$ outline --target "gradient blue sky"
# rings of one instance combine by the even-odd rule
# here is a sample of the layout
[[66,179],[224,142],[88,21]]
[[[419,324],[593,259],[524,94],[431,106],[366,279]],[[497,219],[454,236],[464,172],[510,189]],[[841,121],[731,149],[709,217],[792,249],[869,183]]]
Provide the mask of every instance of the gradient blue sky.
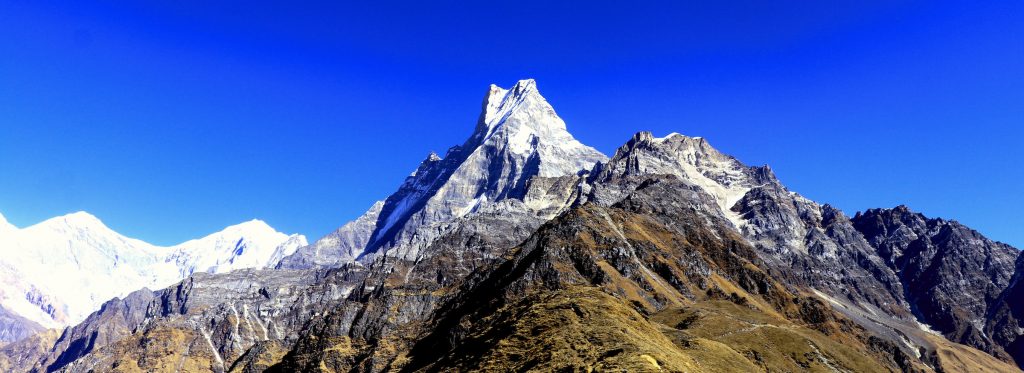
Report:
[[84,2],[6,1],[0,4],[0,212],[19,227],[77,210],[89,211],[123,234],[161,244],[177,243],[256,217],[281,230],[319,238],[390,194],[427,153],[461,143],[472,131],[487,84],[507,85],[531,76],[579,140],[609,154],[638,130],[707,137],[713,145],[749,164],[770,164],[791,189],[849,212],[904,203],[929,215],[960,220],[993,238],[1024,248],[1021,138],[1024,121],[1024,2],[858,1],[754,2],[666,3],[642,5],[600,1],[576,4],[520,1],[468,4],[415,2],[382,6],[283,2]]

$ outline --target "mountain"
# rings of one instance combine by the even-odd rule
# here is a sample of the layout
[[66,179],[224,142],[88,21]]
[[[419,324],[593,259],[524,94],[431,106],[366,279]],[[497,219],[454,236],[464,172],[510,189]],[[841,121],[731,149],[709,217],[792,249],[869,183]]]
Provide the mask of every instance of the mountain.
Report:
[[8,342],[21,340],[46,329],[37,323],[27,319],[0,306],[0,341]]
[[507,90],[492,86],[486,94],[480,118],[470,138],[441,157],[431,153],[390,197],[373,205],[362,217],[281,259],[274,269],[248,269],[224,273],[196,273],[163,290],[142,289],[109,301],[83,321],[56,335],[41,333],[0,348],[0,368],[16,371],[212,371],[216,372],[367,371],[718,371],[1015,372],[1020,361],[1024,262],[1017,250],[993,241],[953,221],[927,218],[906,208],[868,210],[850,217],[830,205],[817,203],[787,189],[768,166],[750,166],[715,149],[706,139],[676,134],[658,137],[639,131],[609,158],[575,141],[530,79]]
[[281,261],[280,268],[332,267],[359,257],[398,248],[392,255],[414,256],[434,239],[445,224],[475,212],[499,210],[529,213],[543,220],[551,219],[566,203],[565,198],[528,198],[529,183],[577,174],[607,159],[603,154],[578,142],[567,130],[564,122],[537,89],[535,80],[521,80],[508,90],[492,85],[484,99],[480,116],[473,133],[462,145],[450,148],[443,158],[431,152],[393,195],[372,208],[361,218]]
[[[892,209],[872,209],[856,215],[853,220],[856,227],[874,247],[900,278],[907,299],[916,319],[953,341],[977,347],[989,353],[1005,358],[1011,357],[1005,349],[1010,343],[994,341],[989,316],[998,305],[1001,293],[1009,289],[1019,251],[1007,245],[989,240],[977,232],[957,222],[940,219],[930,219],[902,205]],[[1020,334],[1015,329],[1011,334]]]
[[[157,289],[167,287],[196,272],[224,273],[235,269],[265,267],[307,243],[301,235],[289,236],[275,231],[263,222],[256,220],[229,227],[211,235],[170,247],[161,247],[123,236],[112,230],[95,217],[84,211],[47,220],[23,229],[18,229],[4,220],[0,222],[0,281],[0,307],[13,318],[0,325],[9,330],[30,320],[29,329],[54,328],[77,324],[111,298],[123,296],[142,287]],[[26,334],[13,332],[4,336],[6,341],[17,340]]]
[[990,337],[994,343],[1000,347],[1014,359],[1020,365],[1024,366],[1024,326],[1024,281],[1024,255],[1018,255],[1015,264],[1014,271],[1009,284],[990,305],[985,316],[985,335]]
[[1,214],[0,215],[0,232],[3,232],[17,229],[14,225],[8,222],[5,217]]

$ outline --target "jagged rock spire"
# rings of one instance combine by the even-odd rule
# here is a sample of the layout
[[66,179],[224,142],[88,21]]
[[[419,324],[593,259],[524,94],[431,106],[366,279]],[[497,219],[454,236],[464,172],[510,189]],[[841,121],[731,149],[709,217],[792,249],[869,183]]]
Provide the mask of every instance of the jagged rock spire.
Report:
[[[578,174],[607,159],[602,153],[579,142],[567,131],[565,123],[538,90],[535,80],[525,78],[508,90],[491,84],[485,95],[477,124],[469,138],[460,146],[452,147],[442,158],[431,153],[392,195],[385,200],[379,210],[372,210],[375,216],[370,235],[336,232],[324,239],[340,236],[368,237],[361,247],[334,248],[317,244],[296,253],[295,258],[285,258],[280,266],[284,268],[306,267],[313,263],[317,266],[335,266],[354,259],[347,254],[364,251],[372,253],[407,243],[414,237],[422,243],[428,241],[433,234],[430,227],[459,218],[506,199],[523,199],[526,194],[527,182],[536,177],[547,178]],[[368,229],[365,223],[345,227]],[[547,208],[544,203],[531,205],[539,209]],[[340,244],[346,241],[332,240]]]
[[[637,133],[625,144],[618,149],[615,154],[594,176],[597,181],[606,182],[612,178],[627,178],[632,176],[655,175],[671,175],[698,186],[712,197],[725,215],[738,227],[742,224],[741,218],[730,209],[752,188],[767,184],[774,184],[778,182],[767,167],[750,167],[730,156],[724,154],[713,148],[703,137],[690,137],[675,133],[659,138],[646,131]],[[604,189],[595,191],[592,196],[599,202],[610,204],[617,198],[621,198],[620,191]]]
[[480,118],[473,133],[462,146],[452,148],[443,159],[426,163],[393,195],[386,200],[367,250],[372,252],[384,247],[393,246],[404,237],[409,238],[421,227],[439,223],[466,215],[489,203],[509,198],[523,198],[527,181],[534,177],[555,177],[575,174],[607,159],[603,154],[578,142],[566,129],[566,125],[538,90],[534,79],[520,80],[509,90],[492,85],[486,94]]

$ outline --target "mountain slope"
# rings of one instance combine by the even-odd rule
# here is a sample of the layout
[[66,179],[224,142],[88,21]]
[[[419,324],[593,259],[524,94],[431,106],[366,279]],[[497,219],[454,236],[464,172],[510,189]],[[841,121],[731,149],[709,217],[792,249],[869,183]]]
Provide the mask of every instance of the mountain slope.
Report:
[[[326,367],[327,371],[364,370],[504,370],[512,367],[541,369],[578,368],[638,369],[660,367],[704,371],[757,366],[753,356],[780,356],[772,369],[813,364],[824,368],[829,364],[859,371],[898,369],[895,360],[907,361],[897,347],[888,348],[892,369],[876,361],[867,332],[851,325],[812,296],[793,294],[764,274],[755,251],[745,245],[726,220],[708,213],[705,193],[674,194],[683,183],[667,180],[647,184],[644,191],[611,208],[588,204],[564,214],[544,226],[503,261],[475,272],[463,282],[430,290],[421,283],[383,281],[384,290],[374,290],[359,320],[349,325],[348,311],[340,310],[314,320],[313,332],[306,335],[276,369],[291,371]],[[706,342],[714,351],[670,341],[678,332],[651,319],[651,313],[721,302],[741,303],[746,312],[772,314],[776,323],[800,330],[778,336],[778,341],[791,341],[782,347],[769,344],[747,350]],[[424,321],[391,321],[368,310],[414,307],[426,291],[443,294],[431,316]],[[700,353],[719,355],[720,366],[705,360],[694,363]],[[671,222],[704,222],[710,218],[715,225],[665,224]],[[369,341],[363,325],[376,325]],[[848,345],[832,342],[817,327]],[[793,350],[810,357],[794,359]],[[443,271],[443,267],[430,266],[430,271]],[[873,346],[890,346],[878,340]]]
[[17,341],[25,338],[45,330],[42,326],[15,313],[13,313],[0,306],[0,341]]
[[79,323],[110,298],[122,296],[141,287],[157,289],[168,286],[195,272],[221,273],[240,268],[264,267],[305,244],[305,238],[297,235],[289,236],[275,231],[261,221],[256,220],[229,227],[206,237],[170,247],[160,247],[123,236],[112,230],[95,217],[84,212],[77,212],[21,229],[8,224],[0,228],[0,274],[0,306],[10,312],[47,328],[54,328]]

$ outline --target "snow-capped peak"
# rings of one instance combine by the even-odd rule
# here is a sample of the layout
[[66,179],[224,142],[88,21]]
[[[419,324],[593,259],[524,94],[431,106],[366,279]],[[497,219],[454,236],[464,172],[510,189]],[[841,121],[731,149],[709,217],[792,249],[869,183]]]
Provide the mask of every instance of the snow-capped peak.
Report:
[[[573,138],[566,128],[566,124],[555,112],[553,108],[539,92],[536,83],[532,78],[518,81],[511,89],[505,89],[492,85],[485,99],[483,111],[475,132],[466,145],[470,147],[487,142],[493,139],[504,143],[509,150],[518,154],[525,154],[531,152],[541,140],[548,145],[569,148],[585,147]],[[552,173],[544,176],[557,176]]]
[[297,247],[307,245],[306,238],[301,235],[287,235],[275,230],[262,220],[255,219],[230,226],[221,231],[171,247],[164,261],[170,266],[164,266],[164,278],[182,278],[196,272],[222,273],[244,268],[262,268],[272,266],[283,256],[290,255]]
[[485,97],[483,108],[476,132],[478,133],[482,132],[485,134],[491,131],[486,125],[494,118],[509,90],[500,87],[495,84],[491,84],[488,93]]
[[409,177],[412,178],[422,172],[431,168],[436,163],[443,159],[434,152],[432,150],[428,155],[420,164],[417,169],[412,172]]
[[505,109],[510,108],[517,103],[532,95],[534,95],[541,100],[545,100],[539,93],[536,86],[536,82],[532,79],[525,79],[518,81],[511,89],[505,89],[491,83],[488,93],[485,98],[481,124],[486,124],[489,132],[493,132],[494,126],[500,119],[500,113]]
[[248,237],[259,236],[265,236],[283,240],[287,235],[276,231],[265,222],[258,219],[253,219],[248,221],[227,227],[222,231],[212,234],[206,237],[230,235],[243,235]]
[[[379,209],[372,209],[356,222],[366,223],[347,225],[311,246],[300,249],[295,256],[282,261],[280,268],[338,265],[356,258],[349,256],[327,256],[333,254],[362,255],[405,245],[409,247],[400,255],[413,255],[438,234],[439,226],[458,218],[505,203],[523,202],[531,178],[549,178],[574,175],[608,159],[602,153],[579,142],[567,131],[565,123],[538,90],[535,80],[523,79],[508,90],[492,84],[485,95],[480,115],[472,134],[462,145],[450,148],[443,158],[432,154],[416,168],[394,194],[388,197]],[[549,211],[552,204],[563,204],[563,200],[533,201],[525,208],[531,211]]]
[[263,221],[253,220],[228,227],[219,232],[170,247],[163,247],[126,237],[112,230],[96,217],[86,212],[77,212],[46,220],[21,230],[0,220],[0,306],[46,327],[56,327],[78,322],[112,297],[121,296],[143,287],[154,289],[166,287],[197,271],[222,272],[243,268],[263,268],[273,264],[300,246],[306,245],[305,237],[277,232]]
[[766,167],[749,167],[732,157],[724,154],[713,148],[703,137],[691,137],[675,133],[662,137],[655,137],[649,132],[644,131],[634,135],[631,140],[621,147],[604,168],[600,177],[607,178],[611,176],[630,173],[672,175],[700,187],[715,199],[725,216],[730,219],[735,226],[740,227],[743,223],[737,214],[730,209],[751,189],[769,183],[777,182]]
[[0,231],[15,229],[17,228],[13,225],[14,224],[9,223],[3,215],[4,214],[0,214]]
[[603,154],[578,142],[566,129],[566,125],[538,90],[534,80],[525,78],[507,90],[491,84],[484,99],[483,108],[475,130],[462,146],[453,147],[443,159],[428,157],[396,193],[386,200],[368,247],[371,252],[379,246],[390,244],[405,234],[412,234],[419,227],[446,221],[477,211],[485,205],[521,195],[526,181],[533,177],[557,177],[575,174],[607,159]]
[[62,225],[83,228],[96,228],[109,229],[102,221],[93,215],[83,211],[76,212],[49,219],[39,224],[50,227]]

